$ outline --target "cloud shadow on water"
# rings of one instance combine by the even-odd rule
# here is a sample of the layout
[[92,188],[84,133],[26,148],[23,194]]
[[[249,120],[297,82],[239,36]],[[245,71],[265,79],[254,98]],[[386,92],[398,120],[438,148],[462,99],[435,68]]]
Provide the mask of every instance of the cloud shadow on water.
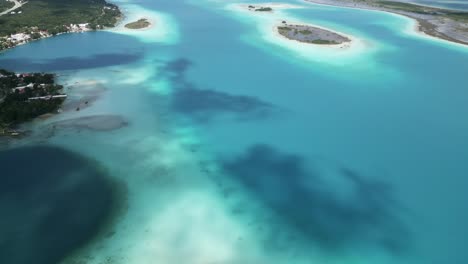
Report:
[[97,233],[110,216],[116,205],[115,184],[111,182],[104,171],[96,163],[70,151],[55,147],[38,146],[34,147],[20,148],[0,152],[0,166],[2,170],[0,176],[0,263],[31,264],[48,264],[57,263],[68,254],[85,243]]
[[218,90],[204,89],[198,87],[186,79],[186,71],[194,64],[186,59],[178,59],[165,64],[159,71],[161,76],[170,80],[175,89],[173,94],[171,107],[177,112],[189,116],[194,120],[198,122],[208,122],[222,118],[228,118],[236,120],[258,120],[267,118],[279,112],[278,108],[271,103],[265,102],[256,97],[240,95],[235,95]]
[[[338,176],[340,183],[326,183],[328,175],[321,169],[305,169],[303,157],[294,155],[284,154],[268,145],[254,145],[245,154],[232,159],[225,159],[220,161],[225,171],[271,209],[291,227],[324,249],[334,252],[339,252],[352,249],[358,246],[375,246],[393,254],[401,254],[407,249],[409,237],[407,229],[397,216],[399,206],[394,198],[391,186],[383,182],[369,179],[352,170],[334,165],[334,177]],[[342,190],[338,191],[344,184],[347,188],[345,196]]]

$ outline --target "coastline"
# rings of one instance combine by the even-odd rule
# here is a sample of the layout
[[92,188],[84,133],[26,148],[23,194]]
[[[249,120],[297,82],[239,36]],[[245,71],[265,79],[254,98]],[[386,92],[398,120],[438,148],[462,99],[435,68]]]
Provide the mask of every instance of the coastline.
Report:
[[[415,32],[424,36],[446,41],[465,46],[468,46],[468,31],[464,34],[467,36],[461,36],[457,25],[453,25],[453,20],[448,23],[444,20],[439,20],[430,15],[412,13],[383,7],[376,6],[365,3],[346,2],[342,0],[303,0],[306,2],[319,5],[339,7],[374,11],[385,12],[392,14],[406,17],[415,21],[415,24],[414,28]],[[449,10],[436,7],[426,6],[429,8],[444,10]],[[468,28],[468,23],[460,23]],[[427,7],[422,5],[414,4],[416,6]],[[456,38],[454,35],[458,36],[460,38]]]
[[[34,32],[24,31],[22,32],[18,31],[14,34],[0,36],[0,40],[3,39],[3,41],[10,41],[8,44],[12,46],[0,46],[0,54],[6,51],[22,45],[36,41],[53,37],[65,34],[75,33],[79,33],[108,30],[114,28],[118,25],[123,21],[125,17],[120,6],[116,4],[111,1],[105,1],[106,6],[104,8],[111,6],[118,12],[118,15],[112,16],[115,21],[111,26],[102,24],[97,26],[90,22],[82,21],[85,23],[78,24],[74,23],[61,25],[57,25],[56,27],[63,27],[67,30],[61,32],[51,33],[46,30],[38,30],[37,25],[29,25],[25,28],[36,28]],[[14,36],[19,36],[17,35],[21,35],[21,39],[15,39]],[[34,38],[34,33],[36,35]]]

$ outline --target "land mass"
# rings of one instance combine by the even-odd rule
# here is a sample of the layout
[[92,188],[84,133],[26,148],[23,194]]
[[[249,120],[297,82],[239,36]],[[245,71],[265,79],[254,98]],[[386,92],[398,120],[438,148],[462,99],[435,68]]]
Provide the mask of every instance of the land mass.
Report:
[[22,5],[13,11],[0,16],[0,50],[11,48],[28,42],[34,40],[52,36],[63,33],[88,31],[102,29],[115,26],[122,15],[119,9],[116,5],[108,3],[104,0],[36,0],[22,1],[14,0]]
[[151,24],[146,18],[142,18],[137,21],[126,24],[125,27],[131,29],[141,29],[149,27]]
[[0,136],[18,136],[22,133],[14,129],[16,126],[22,123],[30,120],[44,114],[57,112],[61,106],[67,95],[62,93],[63,86],[55,83],[55,77],[53,74],[41,73],[23,73],[19,74],[0,69]]
[[289,39],[307,43],[317,44],[324,45],[335,45],[340,44],[351,41],[350,39],[344,36],[338,34],[321,28],[305,25],[293,25],[287,24],[284,20],[282,25],[277,27],[278,33],[285,37]]
[[13,1],[1,0],[0,1],[0,15],[1,15],[5,12],[6,12],[15,6],[15,3]]
[[263,12],[269,12],[273,11],[273,8],[266,6],[267,7],[259,6],[248,5],[248,10],[252,11]]
[[468,12],[466,11],[445,9],[395,1],[377,0],[304,0],[308,2],[336,6],[377,10],[389,12],[401,15],[415,19],[418,23],[418,29],[422,32],[428,35],[460,44],[468,45]]

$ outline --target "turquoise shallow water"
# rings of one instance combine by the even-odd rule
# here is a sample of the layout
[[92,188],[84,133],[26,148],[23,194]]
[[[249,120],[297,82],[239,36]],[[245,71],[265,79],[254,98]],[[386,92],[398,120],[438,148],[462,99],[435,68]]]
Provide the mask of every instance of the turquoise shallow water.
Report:
[[[467,195],[464,188],[468,182],[468,125],[467,88],[468,53],[466,48],[410,34],[411,22],[403,18],[383,13],[309,5],[279,12],[277,17],[329,27],[362,40],[363,47],[344,50],[315,50],[292,44],[279,45],[269,30],[271,17],[254,17],[234,10],[225,3],[206,1],[147,1],[135,4],[125,2],[119,3],[130,13],[146,12],[158,18],[155,29],[146,35],[102,32],[60,36],[22,46],[1,55],[0,66],[22,71],[57,71],[61,81],[71,86],[69,103],[72,110],[82,97],[93,102],[79,112],[67,111],[45,122],[32,124],[38,132],[24,142],[12,146],[44,144],[63,147],[95,160],[108,170],[108,174],[128,185],[127,210],[114,221],[112,236],[99,237],[61,263],[112,261],[116,263],[447,263],[465,263],[468,256],[464,249],[468,235]],[[129,125],[109,132],[77,125],[53,129],[51,122],[97,115],[120,115]],[[167,34],[159,32],[158,24],[168,23]]]

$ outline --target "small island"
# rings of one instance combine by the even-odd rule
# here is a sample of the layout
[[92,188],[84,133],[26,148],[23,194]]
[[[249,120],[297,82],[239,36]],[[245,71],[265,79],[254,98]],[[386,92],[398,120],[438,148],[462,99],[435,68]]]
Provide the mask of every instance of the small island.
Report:
[[248,5],[247,9],[251,11],[262,12],[271,12],[274,10],[270,7],[266,6],[258,6]]
[[142,18],[137,21],[126,24],[125,27],[129,29],[143,29],[148,27],[152,24],[146,18]]
[[58,112],[67,95],[62,92],[64,86],[55,84],[55,75],[46,73],[16,73],[0,69],[0,136],[21,136],[22,132],[15,129],[20,124],[45,114]]
[[284,20],[282,25],[277,27],[278,33],[283,36],[289,39],[294,40],[301,42],[314,44],[325,45],[336,45],[351,41],[350,39],[344,36],[338,34],[321,28],[305,25],[293,25],[287,24]]

